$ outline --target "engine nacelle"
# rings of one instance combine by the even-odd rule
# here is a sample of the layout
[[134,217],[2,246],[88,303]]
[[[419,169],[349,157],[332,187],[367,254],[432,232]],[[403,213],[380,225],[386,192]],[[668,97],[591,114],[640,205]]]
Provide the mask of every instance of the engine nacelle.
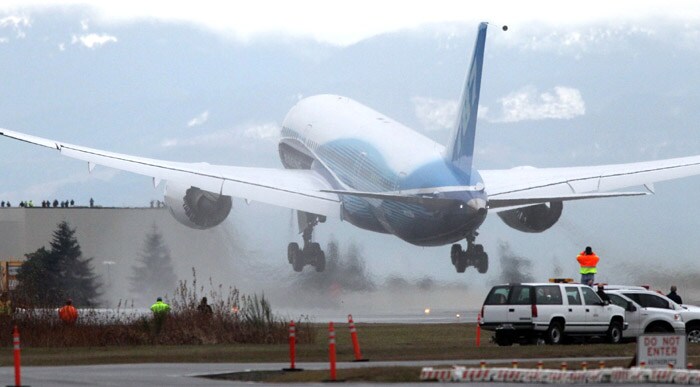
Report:
[[232,201],[231,197],[203,190],[196,187],[184,187],[169,183],[166,186],[166,191],[164,200],[166,205],[175,219],[180,223],[188,227],[202,230],[211,228],[218,225],[224,221],[231,211],[232,205]]
[[537,233],[545,231],[554,225],[560,217],[563,209],[563,203],[560,201],[555,201],[548,204],[542,204],[505,211],[498,213],[499,217],[509,226],[517,230],[530,233]]

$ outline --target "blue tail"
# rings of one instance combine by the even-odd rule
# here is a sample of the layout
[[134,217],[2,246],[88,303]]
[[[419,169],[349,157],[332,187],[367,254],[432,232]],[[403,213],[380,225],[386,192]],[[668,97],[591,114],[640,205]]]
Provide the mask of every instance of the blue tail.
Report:
[[460,170],[469,176],[471,175],[475,138],[481,80],[487,27],[487,23],[481,22],[478,28],[478,32],[470,68],[465,81],[464,87],[458,108],[459,112],[456,124],[452,132],[450,140],[446,147],[446,160],[451,163]]

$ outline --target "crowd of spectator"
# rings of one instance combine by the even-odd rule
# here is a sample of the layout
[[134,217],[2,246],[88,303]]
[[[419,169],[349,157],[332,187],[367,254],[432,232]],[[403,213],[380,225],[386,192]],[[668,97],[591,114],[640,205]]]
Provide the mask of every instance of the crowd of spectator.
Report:
[[[41,201],[41,208],[58,208],[60,205],[60,208],[67,208],[75,206],[75,201],[71,199],[59,202],[56,198],[54,201],[46,200]],[[31,199],[27,201],[22,201],[19,203],[19,207],[26,208],[31,208],[36,207]],[[0,201],[0,207],[12,207],[11,202],[9,201]],[[91,198],[89,202],[89,207],[94,207],[94,200]]]

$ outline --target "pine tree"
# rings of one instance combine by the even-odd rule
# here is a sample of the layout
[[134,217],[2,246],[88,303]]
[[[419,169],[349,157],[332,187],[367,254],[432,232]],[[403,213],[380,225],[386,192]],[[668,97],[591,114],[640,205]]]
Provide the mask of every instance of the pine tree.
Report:
[[98,277],[94,274],[91,263],[94,258],[83,258],[80,246],[75,236],[74,236],[76,229],[71,229],[67,221],[60,222],[56,231],[54,231],[50,255],[59,268],[58,273],[60,276],[57,282],[60,284],[59,289],[63,292],[63,296],[73,299],[74,304],[81,306],[96,306],[99,295],[98,289],[100,285],[97,282]]
[[35,305],[53,305],[62,304],[65,298],[72,298],[76,305],[93,307],[97,304],[99,293],[98,277],[94,274],[91,264],[93,258],[83,259],[80,246],[75,236],[75,229],[71,229],[68,223],[63,220],[54,232],[50,252],[43,247],[33,253],[27,254],[27,260],[22,266],[18,275],[18,294],[24,297]]
[[38,306],[56,304],[54,298],[47,299],[54,296],[56,292],[55,276],[49,274],[48,265],[50,253],[43,247],[32,253],[26,254],[26,260],[22,265],[17,275],[18,284],[15,290],[15,295],[23,303]]
[[155,300],[156,296],[161,296],[168,292],[173,292],[177,285],[177,278],[174,272],[170,252],[155,224],[153,224],[152,231],[146,235],[143,248],[137,260],[139,264],[132,267],[133,275],[130,279],[131,291],[145,300]]

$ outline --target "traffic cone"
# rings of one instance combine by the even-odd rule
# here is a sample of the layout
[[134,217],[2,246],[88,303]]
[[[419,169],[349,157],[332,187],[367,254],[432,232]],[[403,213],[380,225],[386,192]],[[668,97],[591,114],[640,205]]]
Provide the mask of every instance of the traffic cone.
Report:
[[289,337],[289,341],[290,363],[290,368],[284,368],[283,371],[301,371],[304,369],[296,368],[295,365],[295,355],[296,333],[296,329],[294,321],[292,320],[289,325],[289,332],[288,330]]
[[336,337],[334,329],[334,325],[332,321],[329,324],[329,351],[330,373],[330,381],[336,381]]
[[351,313],[348,316],[348,321],[353,347],[355,359],[352,361],[356,362],[360,362],[369,361],[369,359],[363,359],[361,355],[357,331],[355,327],[353,319]]

